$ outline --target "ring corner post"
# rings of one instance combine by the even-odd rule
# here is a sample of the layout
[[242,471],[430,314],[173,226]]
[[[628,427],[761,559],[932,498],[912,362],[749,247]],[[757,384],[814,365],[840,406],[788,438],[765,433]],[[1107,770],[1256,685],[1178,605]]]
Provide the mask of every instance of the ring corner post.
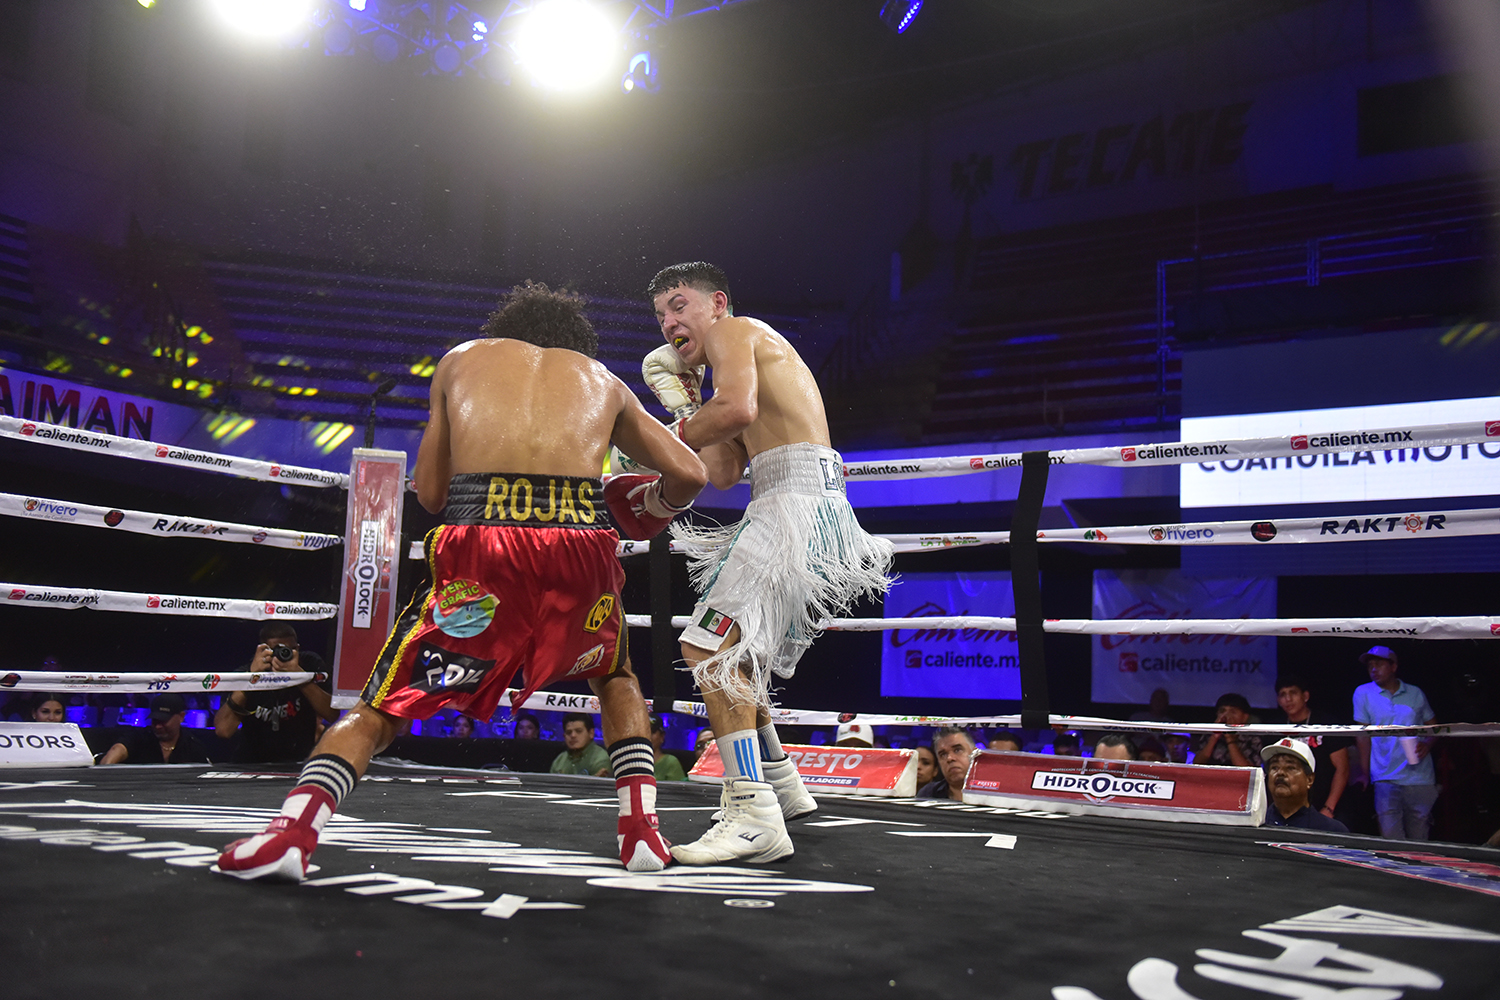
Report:
[[671,553],[669,536],[664,532],[651,539],[649,553],[651,636],[653,675],[653,712],[659,716],[669,713],[674,709],[676,672],[675,665],[677,655],[671,623]]
[[1046,729],[1050,723],[1050,703],[1044,651],[1044,639],[1037,532],[1051,464],[1050,453],[1046,451],[1023,452],[1022,478],[1010,532],[1010,559],[1017,631],[1022,701],[1020,725],[1022,729]]

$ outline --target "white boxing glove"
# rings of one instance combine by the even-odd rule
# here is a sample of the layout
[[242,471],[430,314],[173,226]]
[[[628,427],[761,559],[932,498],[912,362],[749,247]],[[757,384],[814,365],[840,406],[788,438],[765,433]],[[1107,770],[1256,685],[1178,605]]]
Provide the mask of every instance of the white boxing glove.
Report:
[[625,474],[659,474],[658,470],[653,469],[623,453],[617,446],[611,445],[606,461],[605,474],[609,476]]
[[663,345],[647,355],[642,364],[642,377],[664,407],[676,417],[682,419],[691,416],[702,404],[702,384],[705,370],[703,366],[692,368],[686,366],[672,345]]

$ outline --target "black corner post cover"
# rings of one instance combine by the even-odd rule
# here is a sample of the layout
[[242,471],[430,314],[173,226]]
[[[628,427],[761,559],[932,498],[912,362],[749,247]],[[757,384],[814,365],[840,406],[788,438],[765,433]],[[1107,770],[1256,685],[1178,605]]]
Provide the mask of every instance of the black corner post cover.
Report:
[[675,695],[676,663],[678,652],[671,624],[671,560],[669,536],[664,532],[651,539],[649,553],[650,597],[653,678],[653,710],[658,716],[672,711]]
[[1039,547],[1036,536],[1050,468],[1050,454],[1045,451],[1023,452],[1022,479],[1010,531],[1010,560],[1016,619],[1022,695],[1020,726],[1024,729],[1046,729],[1050,723],[1050,707],[1044,651],[1044,639],[1039,566]]

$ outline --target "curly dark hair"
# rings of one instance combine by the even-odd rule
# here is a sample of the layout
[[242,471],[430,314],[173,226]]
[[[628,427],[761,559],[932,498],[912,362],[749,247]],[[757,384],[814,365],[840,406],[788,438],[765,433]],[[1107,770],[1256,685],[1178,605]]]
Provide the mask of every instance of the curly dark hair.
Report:
[[515,339],[544,348],[560,348],[574,351],[595,359],[598,351],[597,333],[585,315],[583,297],[570,291],[550,289],[546,284],[528,280],[513,288],[502,300],[481,329],[485,337]]
[[712,264],[700,261],[675,264],[661,270],[649,282],[646,291],[648,301],[653,301],[658,295],[684,285],[709,294],[718,291],[723,291],[729,301],[729,314],[733,316],[733,303],[726,275],[723,270]]

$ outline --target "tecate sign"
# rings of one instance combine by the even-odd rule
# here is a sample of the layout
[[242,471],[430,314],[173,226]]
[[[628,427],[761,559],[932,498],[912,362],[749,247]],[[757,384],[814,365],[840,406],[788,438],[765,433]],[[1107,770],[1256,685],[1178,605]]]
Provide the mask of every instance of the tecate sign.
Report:
[[1170,800],[1174,797],[1175,782],[1151,778],[1140,778],[1100,772],[1090,774],[1056,771],[1039,771],[1034,774],[1031,787],[1035,790],[1078,793],[1095,800],[1119,798]]

